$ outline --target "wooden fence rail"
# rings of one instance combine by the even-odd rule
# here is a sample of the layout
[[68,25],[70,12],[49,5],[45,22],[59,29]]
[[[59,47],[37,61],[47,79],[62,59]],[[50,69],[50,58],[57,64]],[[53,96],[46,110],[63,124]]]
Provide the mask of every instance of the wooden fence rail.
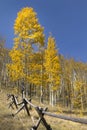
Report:
[[13,98],[13,96],[11,97],[15,100],[11,100],[14,101],[11,103],[16,105],[16,106],[20,104],[21,104],[21,106],[17,111],[14,115],[13,113],[13,116],[17,115],[21,110],[25,108],[26,112],[27,112],[28,116],[31,116],[28,108],[28,105],[31,107],[35,108],[36,112],[37,111],[39,118],[37,121],[36,125],[31,128],[31,130],[37,130],[41,122],[44,126],[45,126],[46,130],[52,130],[52,129],[48,123],[47,122],[45,118],[44,119],[44,115],[45,115],[57,118],[71,121],[84,124],[87,124],[87,119],[74,117],[64,115],[51,113],[52,112],[47,112],[47,108],[43,108],[35,105],[32,103],[31,104],[31,100],[29,100],[26,98],[25,97],[23,98],[21,103],[14,104],[16,103],[15,98]]
[[49,116],[62,119],[67,120],[68,120],[79,123],[86,124],[87,124],[87,119],[74,117],[62,115],[58,114],[59,115],[55,114],[51,113],[52,112],[47,112],[43,111],[44,114]]

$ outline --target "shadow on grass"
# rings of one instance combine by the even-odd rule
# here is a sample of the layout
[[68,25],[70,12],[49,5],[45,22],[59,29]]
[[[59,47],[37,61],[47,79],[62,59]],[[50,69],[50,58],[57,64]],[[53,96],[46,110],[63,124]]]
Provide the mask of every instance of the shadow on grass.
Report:
[[23,128],[23,126],[18,119],[13,118],[12,116],[7,114],[8,115],[2,115],[4,116],[0,117],[0,130],[25,130],[25,128]]

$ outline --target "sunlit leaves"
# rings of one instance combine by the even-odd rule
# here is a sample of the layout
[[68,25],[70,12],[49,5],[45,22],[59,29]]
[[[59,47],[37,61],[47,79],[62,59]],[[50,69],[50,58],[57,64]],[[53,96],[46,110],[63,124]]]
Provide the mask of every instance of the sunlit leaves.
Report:
[[48,39],[48,42],[47,47],[45,51],[45,60],[44,65],[46,70],[46,74],[48,78],[47,77],[47,81],[50,85],[51,83],[51,89],[57,90],[55,89],[57,89],[60,82],[60,66],[59,59],[56,47],[54,38],[50,36]]
[[40,45],[44,45],[44,36],[43,32],[44,30],[42,26],[40,25],[38,21],[36,12],[32,9],[34,8],[25,7],[27,8],[24,8],[20,11],[18,12],[17,17],[15,21],[14,27],[14,31],[16,35],[18,38],[18,40],[16,37],[15,41],[18,42],[18,41],[21,42],[26,42],[35,43],[39,43]]

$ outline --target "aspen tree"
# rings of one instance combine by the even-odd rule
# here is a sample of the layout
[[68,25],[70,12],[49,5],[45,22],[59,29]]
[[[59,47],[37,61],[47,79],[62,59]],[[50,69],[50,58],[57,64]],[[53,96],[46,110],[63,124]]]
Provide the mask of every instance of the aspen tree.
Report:
[[81,109],[83,111],[86,106],[87,102],[87,81],[86,76],[87,78],[87,73],[86,66],[84,65],[87,65],[81,62],[77,62],[75,63],[76,65],[76,71],[77,75],[76,76],[76,80],[74,90],[75,91],[74,95],[75,101],[74,99],[74,104],[75,108]]
[[[34,64],[34,55],[36,55],[35,50],[34,50],[37,45],[38,50],[39,49],[38,47],[44,46],[44,39],[45,39],[43,31],[44,31],[44,28],[39,24],[38,20],[37,15],[33,8],[32,8],[27,7],[22,9],[18,12],[17,17],[14,24],[14,30],[15,36],[14,41],[14,45],[10,53],[11,61],[11,63],[7,65],[10,70],[9,71],[9,72],[11,76],[12,80],[18,80],[23,79],[26,85],[30,83],[33,83],[31,77],[33,78],[32,76],[32,72],[34,72],[33,70],[37,65]],[[33,74],[35,77],[36,75]],[[34,66],[34,67],[31,66],[35,65]],[[35,48],[34,46],[35,44]],[[14,76],[15,75],[17,76]]]
[[2,37],[0,37],[0,87],[3,83],[6,87],[7,85],[7,76],[6,67],[6,63],[7,63],[9,58],[8,55],[9,49],[5,48],[5,39]]
[[[47,82],[49,86],[50,96],[50,103],[53,107],[54,103],[53,104],[54,100],[56,103],[56,97],[55,96],[56,96],[56,90],[58,89],[60,82],[60,69],[61,67],[60,66],[58,54],[56,47],[55,43],[56,45],[54,38],[51,36],[49,36],[46,50],[45,51],[45,56],[44,60],[45,58],[44,64],[45,68],[45,72],[47,76]],[[53,94],[55,93],[55,95]],[[55,98],[55,100],[53,99]]]
[[84,84],[82,81],[78,80],[75,82],[75,88],[74,101],[74,107],[79,109],[80,107],[83,112],[84,108],[84,101],[83,103],[84,95],[83,91],[84,92],[83,90]]

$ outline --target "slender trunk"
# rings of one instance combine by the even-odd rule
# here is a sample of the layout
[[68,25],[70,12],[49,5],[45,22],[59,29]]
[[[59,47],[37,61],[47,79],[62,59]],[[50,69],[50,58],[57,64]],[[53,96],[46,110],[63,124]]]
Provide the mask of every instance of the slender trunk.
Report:
[[84,109],[83,101],[82,94],[82,90],[80,88],[81,98],[81,106],[82,112]]
[[84,109],[83,104],[83,100],[81,95],[81,106],[82,112]]
[[17,82],[18,94],[20,94],[20,90],[19,81],[18,79]]
[[33,85],[34,89],[34,94],[36,97],[36,85]]
[[41,93],[40,98],[40,103],[43,103],[43,57],[42,57],[41,70],[41,85],[40,89]]
[[50,95],[49,97],[50,99],[49,98],[50,104],[51,106],[51,96],[51,90],[48,92],[50,92],[49,96]]
[[54,105],[54,93],[52,89],[52,103],[51,104],[53,108]]
[[32,88],[32,84],[30,84],[29,88],[30,86],[30,93],[29,91],[30,97],[31,100]]
[[43,103],[43,89],[42,84],[40,88],[41,90],[40,101],[40,103]]
[[71,97],[70,109],[72,112],[74,105],[74,101],[73,101],[75,96],[75,92],[74,88],[75,86],[74,82],[72,83],[71,81],[71,92],[72,96]]
[[57,103],[57,97],[56,92],[55,90],[54,97],[54,105],[58,104]]

